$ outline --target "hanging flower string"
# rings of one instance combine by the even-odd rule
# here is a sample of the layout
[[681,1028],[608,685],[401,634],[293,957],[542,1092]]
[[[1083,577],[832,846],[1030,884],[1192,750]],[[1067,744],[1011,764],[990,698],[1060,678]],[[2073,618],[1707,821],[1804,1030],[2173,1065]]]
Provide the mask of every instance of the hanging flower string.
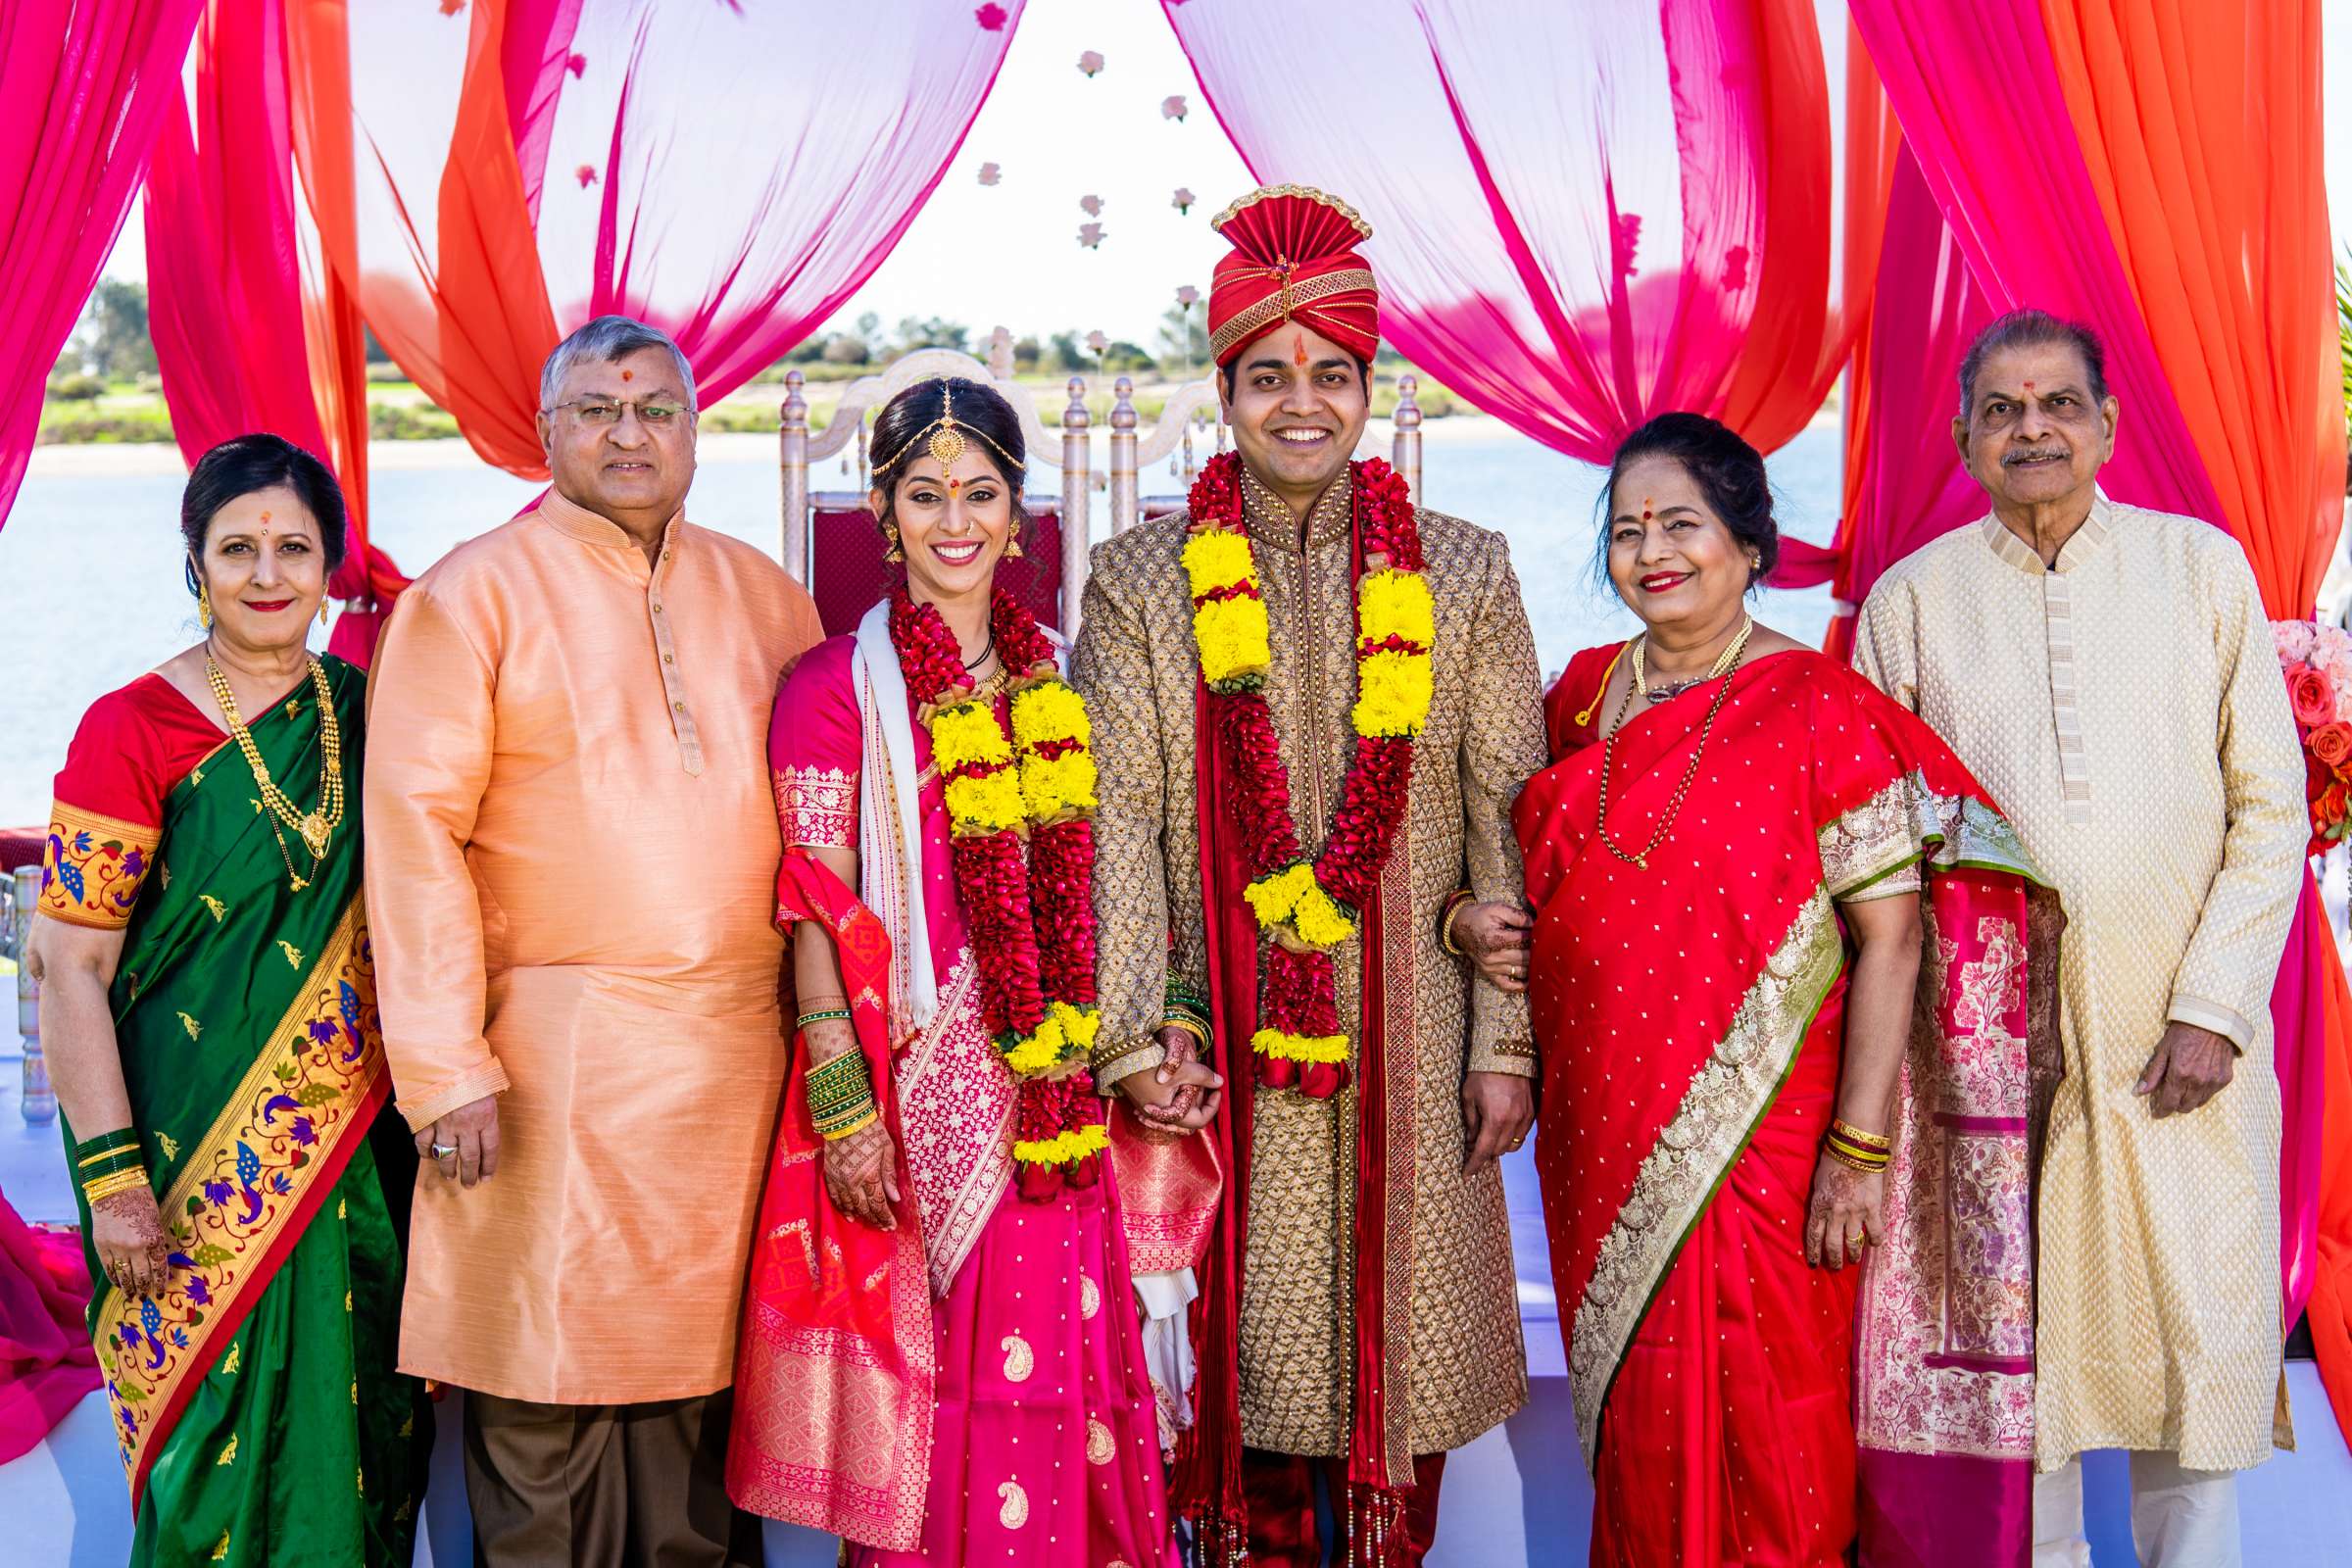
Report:
[[1182,554],[1194,607],[1194,627],[1201,675],[1235,776],[1232,814],[1252,874],[1246,895],[1268,947],[1253,1050],[1260,1084],[1323,1100],[1347,1086],[1349,1039],[1339,1023],[1333,950],[1355,934],[1356,914],[1374,896],[1405,815],[1414,744],[1431,707],[1434,615],[1414,512],[1405,483],[1379,460],[1351,465],[1353,522],[1364,565],[1356,587],[1357,700],[1350,713],[1356,747],[1324,851],[1312,863],[1304,858],[1296,829],[1289,781],[1262,690],[1270,663],[1270,629],[1243,507],[1239,455],[1228,452],[1210,460],[1189,493],[1190,536]]
[[1008,731],[991,700],[978,697],[956,638],[934,607],[916,604],[902,590],[893,599],[889,633],[929,736],[953,829],[952,865],[975,954],[984,1019],[1017,1083],[1014,1154],[1022,1197],[1044,1200],[1066,1181],[1082,1187],[1095,1181],[1107,1134],[1087,1063],[1100,1027],[1095,986],[1096,931],[1092,892],[1097,773],[1085,702],[1059,676],[1052,647],[1031,612],[1001,588],[992,602],[992,627],[999,656],[1015,676]]

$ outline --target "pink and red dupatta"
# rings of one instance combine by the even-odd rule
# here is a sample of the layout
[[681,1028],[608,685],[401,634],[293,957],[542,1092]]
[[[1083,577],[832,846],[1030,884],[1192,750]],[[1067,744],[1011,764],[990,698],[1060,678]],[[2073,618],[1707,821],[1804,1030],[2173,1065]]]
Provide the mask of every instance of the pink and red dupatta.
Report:
[[825,1192],[821,1152],[801,1071],[788,1070],[783,1109],[755,1240],[737,1351],[735,1420],[727,1461],[727,1492],[742,1508],[871,1544],[909,1551],[918,1545],[925,1502],[933,1419],[934,1329],[922,1233],[895,1094],[883,998],[890,996],[890,941],[881,921],[835,875],[801,849],[787,849],[779,875],[779,921],[815,920],[834,934],[856,1030],[883,1116],[899,1152],[897,1227],[885,1233],[839,1215]]

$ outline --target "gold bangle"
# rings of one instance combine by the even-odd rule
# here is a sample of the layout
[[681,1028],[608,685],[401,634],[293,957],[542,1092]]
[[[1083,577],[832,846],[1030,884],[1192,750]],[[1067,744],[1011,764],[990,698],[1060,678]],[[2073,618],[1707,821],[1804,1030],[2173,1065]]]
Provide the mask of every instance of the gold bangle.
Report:
[[1892,1145],[1892,1136],[1866,1132],[1839,1118],[1834,1118],[1831,1128],[1832,1135],[1844,1138],[1849,1142],[1867,1149],[1891,1151]]
[[1467,957],[1466,953],[1454,939],[1453,930],[1459,915],[1474,900],[1467,891],[1458,890],[1448,896],[1447,905],[1442,916],[1439,934],[1443,951],[1455,957]]
[[1873,1154],[1833,1139],[1825,1145],[1826,1152],[1832,1156],[1856,1169],[1874,1173],[1886,1170],[1889,1162],[1886,1156]]
[[1831,1145],[1824,1151],[1830,1158],[1865,1174],[1880,1174],[1885,1170],[1885,1166],[1865,1162],[1846,1152],[1835,1145]]
[[1170,1013],[1160,1024],[1161,1029],[1176,1028],[1192,1036],[1200,1047],[1205,1048],[1211,1043],[1207,1027],[1190,1014],[1178,1011]]
[[862,1131],[877,1120],[878,1109],[870,1099],[853,1118],[843,1122],[823,1124],[817,1128],[820,1138],[827,1142],[837,1141]]
[[93,1205],[104,1199],[136,1189],[147,1190],[150,1186],[150,1177],[142,1165],[127,1170],[110,1173],[81,1184],[85,1199]]

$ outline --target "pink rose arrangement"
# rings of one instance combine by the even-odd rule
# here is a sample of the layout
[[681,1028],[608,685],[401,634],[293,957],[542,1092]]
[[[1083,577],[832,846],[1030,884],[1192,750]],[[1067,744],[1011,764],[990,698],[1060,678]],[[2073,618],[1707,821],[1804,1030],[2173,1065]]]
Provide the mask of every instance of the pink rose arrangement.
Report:
[[2352,835],[2352,636],[2340,627],[2304,620],[2274,621],[2274,640],[2306,760],[2306,782],[2312,834],[2308,852],[2317,856]]

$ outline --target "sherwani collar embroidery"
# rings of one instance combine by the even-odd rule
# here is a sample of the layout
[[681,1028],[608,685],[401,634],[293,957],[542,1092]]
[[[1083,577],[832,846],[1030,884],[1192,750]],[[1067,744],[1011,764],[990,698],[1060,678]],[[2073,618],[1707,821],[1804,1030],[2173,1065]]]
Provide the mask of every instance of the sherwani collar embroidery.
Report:
[[561,534],[591,548],[625,552],[629,576],[643,584],[645,612],[658,662],[654,665],[679,749],[680,765],[687,774],[699,777],[705,769],[705,756],[679,662],[667,586],[675,561],[688,536],[682,509],[665,521],[657,557],[649,563],[638,541],[613,522],[550,489],[538,504],[535,514]]
[[2002,523],[1997,514],[1988,514],[1980,525],[1985,539],[1999,557],[2021,570],[2039,576],[2050,570],[2062,575],[2082,565],[2109,540],[2115,525],[2114,506],[2102,490],[2095,488],[2090,510],[2085,519],[2062,547],[2054,566],[2046,566],[2035,550]]
[[[1242,470],[1245,519],[1251,537],[1259,543],[1278,546],[1294,556],[1300,553],[1298,521],[1294,511],[1244,464]],[[1344,470],[1315,501],[1306,522],[1305,549],[1310,551],[1347,538],[1351,520],[1352,479],[1350,470]]]

